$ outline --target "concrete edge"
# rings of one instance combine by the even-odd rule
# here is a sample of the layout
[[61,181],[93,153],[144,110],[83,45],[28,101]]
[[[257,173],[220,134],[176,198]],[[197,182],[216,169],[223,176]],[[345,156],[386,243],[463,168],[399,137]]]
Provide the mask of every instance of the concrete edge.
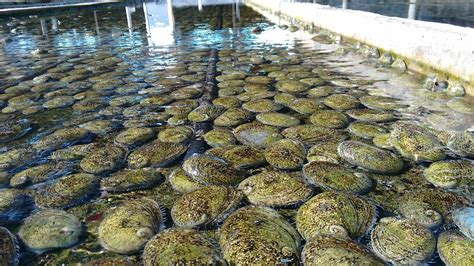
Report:
[[59,5],[44,5],[32,6],[22,7],[6,8],[0,9],[0,16],[20,14],[23,13],[37,12],[44,11],[63,9],[67,8],[84,7],[100,5],[106,4],[121,3],[124,1],[122,0],[103,0],[99,2],[91,2],[79,3]]
[[277,2],[270,0],[244,0],[244,3],[263,14],[268,13],[274,16],[285,18],[301,25],[306,29],[319,28],[330,31],[351,40],[357,41],[380,49],[389,52],[396,57],[404,59],[408,68],[412,71],[426,75],[433,73],[437,74],[439,79],[445,79],[449,81],[457,81],[463,84],[468,95],[474,96],[474,29],[439,23],[410,20],[402,18],[390,17],[364,11],[348,10],[311,3],[295,3]]

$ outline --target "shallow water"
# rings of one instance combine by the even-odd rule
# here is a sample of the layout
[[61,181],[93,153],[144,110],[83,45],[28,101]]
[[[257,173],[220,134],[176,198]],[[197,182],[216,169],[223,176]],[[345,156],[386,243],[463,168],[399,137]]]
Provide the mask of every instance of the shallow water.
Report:
[[[347,94],[359,99],[366,95],[393,96],[402,107],[389,111],[398,120],[405,120],[431,128],[433,132],[446,131],[450,133],[472,129],[474,122],[471,99],[466,97],[454,111],[447,102],[460,101],[444,94],[427,91],[422,88],[422,78],[414,73],[401,74],[382,65],[377,59],[364,57],[349,43],[336,44],[325,34],[318,41],[310,40],[313,35],[300,31],[294,32],[274,24],[249,8],[232,5],[176,8],[163,4],[147,3],[144,10],[142,5],[88,10],[61,14],[8,18],[0,21],[0,34],[2,41],[0,52],[0,105],[2,109],[0,120],[5,124],[26,119],[31,123],[15,139],[2,142],[0,148],[3,155],[19,150],[19,159],[1,157],[0,185],[10,190],[11,178],[21,171],[38,165],[66,163],[65,170],[42,182],[20,186],[21,190],[32,194],[39,206],[38,197],[64,175],[71,173],[91,172],[82,159],[105,145],[121,146],[125,151],[109,170],[93,173],[102,180],[119,170],[132,166],[130,154],[157,139],[160,132],[169,127],[186,126],[193,130],[193,136],[182,139],[188,150],[167,164],[146,165],[140,168],[151,167],[165,177],[196,152],[203,152],[212,149],[202,139],[203,134],[212,129],[222,129],[211,122],[194,123],[187,118],[193,104],[207,104],[215,98],[233,97],[239,107],[247,101],[243,87],[251,82],[240,79],[256,76],[272,76],[277,77],[254,90],[270,93],[269,102],[275,101],[272,93],[277,91],[276,82],[287,79],[298,80],[308,77],[321,78],[312,88],[328,87],[332,94]],[[89,262],[99,258],[122,257],[133,263],[140,261],[140,250],[128,256],[106,251],[97,241],[97,229],[108,210],[132,199],[150,197],[163,205],[167,218],[166,228],[175,226],[169,212],[180,195],[165,179],[142,188],[130,187],[129,191],[118,193],[102,191],[97,183],[88,188],[87,197],[79,197],[60,207],[75,215],[83,222],[84,230],[78,242],[71,247],[35,254],[20,241],[21,264],[49,264]],[[384,204],[384,198],[395,197],[418,188],[434,188],[421,174],[430,163],[414,163],[405,158],[407,167],[402,174],[393,177],[374,175],[362,169],[357,170],[370,175],[375,185],[363,195],[379,204],[379,217],[395,215],[397,201]],[[88,135],[73,139],[52,141],[45,147],[40,145],[45,137],[61,128],[87,128]],[[129,128],[152,128],[152,137],[127,145],[117,141],[117,136]],[[314,110],[303,112],[279,104],[278,112],[291,115],[302,124],[311,124],[310,117]],[[93,147],[69,160],[59,156],[64,149],[86,143],[95,143]],[[293,95],[298,98],[309,100],[320,109],[331,109],[323,104],[325,96],[313,97],[305,91]],[[347,126],[336,130],[351,140],[372,144],[372,137],[361,137],[348,131]],[[236,85],[227,85],[214,79],[229,73],[242,73]],[[245,177],[274,168],[265,162],[245,170]],[[298,204],[276,209],[293,223]],[[219,223],[201,229],[208,237],[215,238]],[[470,197],[470,185],[452,190],[458,195]],[[16,234],[22,221],[16,220],[5,226]],[[393,121],[376,123],[383,131],[390,132]],[[32,204],[25,202],[17,211],[28,215]],[[195,93],[184,95],[175,91],[188,85]],[[243,123],[255,121],[258,111],[254,110]],[[242,143],[225,141],[216,145],[232,147]],[[292,173],[296,179],[302,177],[300,165]],[[447,159],[462,159],[449,150]],[[357,168],[341,160],[340,165],[353,169]],[[236,125],[224,129],[230,135]],[[171,95],[170,100],[161,100],[165,95]],[[307,151],[313,144],[304,143]],[[362,243],[367,244],[369,238],[362,238]],[[250,204],[244,200],[238,207]],[[279,133],[284,128],[274,127]],[[355,108],[366,109],[362,104]]]

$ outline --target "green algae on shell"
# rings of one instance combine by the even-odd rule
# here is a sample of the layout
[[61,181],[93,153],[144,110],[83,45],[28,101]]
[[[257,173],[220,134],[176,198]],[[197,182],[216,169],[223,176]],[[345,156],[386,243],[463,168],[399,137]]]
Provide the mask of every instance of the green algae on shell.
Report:
[[353,122],[349,125],[348,130],[353,134],[360,137],[367,139],[371,139],[379,135],[385,134],[387,132],[386,129],[376,124],[370,122],[356,121],[357,122]]
[[307,145],[311,145],[323,142],[330,141],[341,141],[347,138],[347,137],[344,133],[337,131],[333,129],[321,127],[314,125],[306,124],[302,124],[304,125],[299,125],[287,128],[282,131],[282,135],[283,135],[287,138],[297,140],[302,142]]
[[5,142],[7,142],[18,139],[22,137],[31,130],[31,122],[27,119],[22,119],[18,120],[10,121],[5,122],[0,125],[0,143]]
[[205,226],[222,222],[237,206],[243,198],[243,193],[235,188],[230,188],[222,186],[207,186],[186,194],[181,197],[176,201],[171,210],[171,216],[175,224],[180,227],[193,228]]
[[212,104],[218,106],[222,106],[226,108],[227,109],[233,108],[237,108],[241,106],[241,104],[240,100],[235,97],[234,97],[228,96],[230,97],[221,97],[217,98],[212,101]]
[[264,154],[267,162],[274,167],[279,169],[288,170],[297,169],[302,167],[304,163],[306,156],[306,150],[303,143],[297,140],[291,139],[282,139],[271,144],[267,147]]
[[99,148],[87,155],[81,160],[80,165],[81,169],[87,173],[96,174],[100,175],[112,172],[118,169],[122,164],[125,158],[126,152],[122,147],[114,145],[107,145],[102,148]]
[[415,161],[416,162],[422,162],[426,161],[431,162],[443,160],[446,156],[443,145],[436,136],[426,129],[415,124],[404,122],[395,123],[391,132],[390,141],[392,145],[402,156]]
[[202,105],[192,110],[188,115],[188,119],[193,122],[201,122],[212,121],[219,116],[225,111],[225,107],[217,105]]
[[101,147],[101,145],[97,143],[89,143],[87,144],[80,144],[68,147],[69,148],[60,149],[53,152],[50,156],[51,159],[61,161],[65,161],[81,159],[83,158],[94,150],[100,147]]
[[328,191],[315,196],[301,206],[298,210],[296,217],[296,227],[304,239],[308,240],[317,235],[324,234],[328,234],[341,237],[349,237],[353,239],[358,239],[366,235],[375,223],[376,217],[376,209],[375,205],[360,197],[350,194]]
[[49,151],[56,150],[60,148],[78,143],[84,140],[89,136],[90,132],[85,129],[77,127],[67,128],[60,129],[40,139],[40,140],[33,144],[33,148],[40,151]]
[[71,168],[69,163],[61,162],[52,162],[40,165],[28,168],[14,175],[10,180],[10,187],[22,187],[28,185],[32,185],[50,180],[66,174],[70,172]]
[[214,129],[205,133],[203,136],[204,139],[209,146],[214,147],[230,146],[235,144],[238,142],[237,141],[232,132],[232,131],[225,129]]
[[50,208],[69,208],[82,203],[86,199],[96,193],[98,189],[100,178],[94,175],[85,173],[76,173],[78,174],[73,174],[62,177],[47,185],[39,189],[36,194],[36,204],[41,207]]
[[265,84],[269,84],[273,82],[274,80],[274,78],[273,77],[263,76],[251,76],[246,78],[245,77],[245,81],[250,83]]
[[221,157],[234,165],[238,167],[245,168],[251,168],[259,166],[266,163],[263,151],[257,148],[251,146],[243,145],[239,145],[234,147],[230,147],[224,150],[224,152]]
[[474,158],[474,132],[465,131],[463,132],[459,132],[452,134],[447,143],[447,146],[451,151],[460,156],[472,158]]
[[360,103],[358,99],[351,95],[347,94],[334,94],[324,98],[323,103],[327,106],[333,109],[338,110],[346,110],[355,109],[359,107]]
[[206,185],[216,185],[235,186],[242,181],[245,177],[245,172],[240,169],[235,167],[226,161],[217,157],[212,156],[208,155],[200,155],[196,154],[184,161],[182,166],[187,175],[199,183]]
[[311,114],[319,110],[327,108],[325,106],[318,102],[313,99],[301,98],[300,99],[296,99],[289,104],[288,107],[293,110],[301,114]]
[[194,134],[193,129],[187,126],[168,126],[159,132],[158,137],[158,139],[162,142],[170,142],[177,143],[189,141],[190,139],[193,135]]
[[293,116],[286,114],[275,112],[269,112],[265,113],[261,113],[256,116],[256,119],[260,122],[267,125],[279,127],[289,127],[299,125],[300,123],[299,119]]
[[401,104],[399,99],[389,97],[368,95],[360,98],[361,103],[367,107],[370,108],[380,110],[395,110],[407,107],[407,105]]
[[188,147],[186,145],[179,143],[165,142],[155,141],[153,142],[142,146],[135,150],[131,152],[127,159],[128,165],[132,168],[140,168],[148,166],[153,167],[160,167],[165,166],[171,163],[181,156],[185,153]]
[[150,238],[161,230],[164,219],[161,207],[158,203],[153,200],[146,198],[142,198],[133,201],[129,201],[110,210],[100,224],[98,230],[98,238],[102,247],[109,251],[122,254],[131,254],[139,252]]
[[313,161],[303,166],[303,172],[304,176],[308,182],[325,190],[333,190],[351,193],[361,194],[369,191],[372,186],[372,181],[368,176],[360,172],[356,172],[337,163]]
[[346,114],[350,116],[352,118],[360,121],[371,122],[390,122],[396,120],[396,119],[395,115],[391,112],[385,111],[381,111],[370,109],[352,109],[354,110],[350,110],[346,111]]
[[279,132],[278,128],[260,123],[256,122],[251,122],[253,123],[248,123],[240,125],[233,130],[234,135],[238,141],[245,145],[261,147],[265,147],[272,143],[281,139],[283,139],[283,137]]
[[295,95],[287,93],[279,93],[275,95],[273,101],[274,99],[274,102],[288,107],[291,103],[297,99],[297,98]]
[[250,206],[241,208],[229,216],[224,222],[220,229],[220,233],[219,242],[226,260],[231,265],[238,265],[289,264],[297,263],[301,239],[297,231],[280,215],[275,210],[265,207]]
[[149,128],[143,128],[137,127],[139,128],[130,128],[125,130],[121,132],[116,136],[114,140],[115,142],[116,143],[120,145],[133,146],[143,143],[149,140],[155,136],[153,129]]
[[28,249],[36,253],[42,253],[48,250],[58,248],[66,248],[74,245],[79,242],[79,238],[82,233],[82,225],[77,217],[62,210],[50,209],[44,209],[28,217],[19,228],[18,235],[19,237]]
[[162,265],[170,266],[175,265],[224,265],[226,264],[224,260],[217,244],[202,233],[193,229],[179,228],[172,228],[163,231],[152,238],[145,246],[143,254],[143,265],[147,266]]
[[153,169],[149,168],[144,168],[140,169],[124,169],[109,176],[101,180],[101,189],[108,192],[119,193],[148,188],[154,186],[163,179],[162,175],[157,171]]
[[293,206],[305,202],[312,196],[313,192],[310,186],[284,172],[276,171],[267,171],[269,172],[264,172],[248,177],[240,183],[238,187],[245,195],[247,199],[251,204],[272,207],[280,207]]
[[454,231],[446,231],[441,233],[438,237],[437,248],[438,253],[441,259],[445,264],[449,266],[454,265],[474,265],[474,240],[468,238],[458,232]]
[[310,87],[311,86],[307,84],[299,81],[293,80],[285,80],[277,82],[275,86],[279,91],[289,93],[302,93],[307,91]]
[[7,266],[14,266],[18,265],[18,253],[17,242],[16,238],[7,228],[1,227],[0,228],[0,256],[2,265]]
[[6,188],[8,189],[0,189],[0,225],[6,225],[15,224],[19,222],[30,214],[34,207],[34,200],[31,191],[25,190]]
[[330,86],[323,86],[321,87],[313,88],[308,91],[308,96],[314,98],[319,98],[326,97],[334,93],[335,92],[335,88]]
[[219,126],[229,127],[236,126],[240,125],[244,123],[248,120],[250,116],[250,112],[246,110],[239,108],[230,108],[214,120],[214,125]]
[[254,100],[247,102],[242,105],[242,108],[248,111],[256,113],[271,112],[279,111],[283,107],[279,104],[278,104],[271,100],[267,99],[257,99],[259,100]]
[[379,148],[384,149],[391,150],[392,148],[392,146],[390,140],[390,133],[384,133],[386,134],[381,134],[374,136],[372,140],[374,145]]
[[391,217],[386,218],[382,218],[372,232],[371,237],[371,245],[374,252],[386,261],[396,264],[406,264],[417,265],[427,261],[430,259],[434,252],[436,247],[436,239],[431,231],[416,222],[404,219],[398,219]]
[[448,224],[452,223],[451,212],[460,207],[467,206],[469,203],[468,199],[455,193],[438,189],[414,189],[407,192],[398,198],[400,203],[398,207],[398,211],[402,216],[426,227],[435,227],[441,225],[443,222]]
[[258,91],[250,91],[242,93],[236,96],[240,101],[245,102],[251,101],[254,100],[264,99],[271,98],[275,96],[276,92],[268,90],[260,90]]
[[464,161],[440,161],[432,163],[424,172],[424,176],[429,182],[438,187],[445,188],[455,188],[461,185],[471,186],[474,182],[474,164],[468,161]]
[[205,186],[204,185],[194,180],[186,174],[182,167],[178,167],[169,174],[167,178],[168,182],[169,182],[173,189],[181,193],[188,193],[196,190]]
[[308,162],[318,161],[323,162],[327,162],[338,163],[341,161],[341,157],[339,155],[337,151],[337,149],[341,141],[339,140],[329,140],[327,141],[323,141],[316,143],[308,150],[307,157]]
[[364,246],[356,242],[346,238],[327,235],[320,235],[312,238],[305,244],[301,256],[302,261],[304,265],[378,265],[383,266],[384,262]]
[[319,110],[319,111],[312,112],[314,113],[310,116],[310,122],[314,125],[324,127],[337,129],[341,128],[345,128],[349,124],[349,120],[347,116],[343,113],[338,111],[332,110]]
[[401,172],[404,168],[404,161],[391,152],[363,143],[354,141],[343,141],[338,147],[338,153],[342,158],[350,163],[376,173],[387,174],[396,174]]

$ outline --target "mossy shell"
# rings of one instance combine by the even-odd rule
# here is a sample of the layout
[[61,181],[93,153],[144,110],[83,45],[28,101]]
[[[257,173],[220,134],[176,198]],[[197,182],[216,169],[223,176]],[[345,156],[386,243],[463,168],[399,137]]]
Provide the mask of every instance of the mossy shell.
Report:
[[221,157],[234,165],[238,167],[245,168],[250,168],[257,167],[261,165],[266,163],[263,151],[257,148],[251,146],[243,145],[237,145],[239,146],[230,147],[227,149],[225,149]]
[[254,122],[243,124],[235,128],[233,132],[235,136],[238,141],[245,145],[261,147],[265,147],[272,143],[281,139],[283,139],[283,137],[279,132],[278,128],[268,125],[263,124],[261,123]]
[[225,262],[221,254],[218,246],[210,239],[198,231],[192,229],[178,228],[173,228],[171,229],[167,229],[153,237],[145,246],[143,254],[143,265],[147,266],[162,265],[170,266],[182,264],[185,265],[225,265]]
[[260,122],[267,125],[279,127],[289,127],[299,125],[300,123],[299,119],[293,116],[286,114],[275,112],[269,112],[265,113],[261,113],[256,116],[256,119]]
[[359,107],[360,103],[358,99],[351,95],[345,94],[334,94],[324,98],[323,103],[329,107],[336,110],[347,110],[354,109],[358,107]]
[[14,266],[18,265],[18,258],[17,241],[15,237],[7,228],[1,227],[0,228],[0,256],[2,265],[9,266],[11,265]]
[[339,164],[330,162],[321,162],[315,161],[304,165],[303,170],[304,176],[308,182],[325,190],[333,190],[351,193],[362,194],[368,191],[372,186],[372,181],[368,176],[360,172],[354,171]]
[[176,201],[171,210],[171,216],[175,224],[180,227],[192,228],[204,226],[212,224],[216,224],[224,220],[237,206],[243,198],[243,193],[235,188],[230,188],[222,186],[207,186],[186,194],[181,197]]
[[242,170],[235,167],[224,160],[210,155],[200,155],[196,154],[184,161],[182,166],[187,175],[197,182],[204,185],[214,185],[235,186],[245,178],[245,172]]
[[452,135],[449,139],[447,143],[447,146],[451,151],[460,156],[472,158],[474,158],[474,133],[472,132],[464,131],[466,132],[458,132]]
[[310,186],[284,172],[278,171],[267,171],[269,172],[264,172],[248,177],[240,183],[238,187],[245,195],[247,199],[251,204],[272,207],[283,207],[296,205],[304,202],[312,196],[313,192]]
[[307,157],[308,162],[316,161],[325,162],[339,163],[341,161],[341,157],[339,155],[337,151],[337,149],[341,141],[337,140],[331,140],[327,141],[322,141],[315,144],[308,150]]
[[193,135],[193,129],[187,126],[169,126],[160,131],[158,135],[158,139],[162,142],[171,142],[175,143],[186,142],[190,140],[190,139]]
[[139,168],[148,166],[153,167],[160,167],[165,166],[171,163],[185,153],[188,147],[186,145],[179,143],[165,142],[155,141],[151,143],[142,146],[135,150],[131,152],[127,159],[128,165],[132,168]]
[[310,116],[310,121],[313,125],[330,128],[338,129],[347,127],[348,124],[349,126],[349,120],[347,116],[343,113],[339,111],[331,110],[319,110],[319,111],[312,112],[314,113]]
[[470,239],[466,237],[460,233],[455,231],[447,231],[441,233],[438,237],[437,250],[440,257],[443,262],[447,265],[474,265],[474,240]]
[[124,169],[115,173],[112,175],[102,179],[101,182],[101,189],[108,192],[118,193],[130,191],[143,189],[151,187],[155,185],[163,179],[162,175],[157,171],[153,169],[149,168],[144,168],[140,169]]
[[403,108],[407,106],[408,105],[401,104],[399,99],[389,97],[368,95],[360,98],[361,103],[367,107],[370,108],[378,110],[395,110]]
[[225,111],[225,107],[218,105],[203,105],[198,107],[192,111],[188,114],[188,119],[193,122],[201,122],[212,121],[219,116]]
[[396,174],[401,172],[404,168],[404,162],[398,157],[394,154],[388,151],[380,149],[370,145],[361,142],[351,141],[343,141],[338,147],[338,152],[341,157],[342,158],[350,163],[376,173],[387,174]]
[[302,93],[307,91],[310,87],[311,86],[307,84],[296,80],[285,80],[277,82],[275,86],[279,91],[289,93]]
[[385,134],[387,132],[386,129],[376,124],[368,122],[356,121],[357,122],[353,122],[349,125],[348,130],[353,134],[359,137],[360,137],[367,139],[371,139],[379,135]]
[[474,240],[474,208],[472,207],[462,207],[464,208],[460,208],[453,211],[452,216],[454,222],[465,236],[472,240]]
[[131,254],[136,253],[141,250],[148,240],[160,231],[164,219],[160,205],[152,199],[142,198],[141,199],[130,201],[118,206],[110,211],[101,222],[98,231],[98,238],[101,246],[110,251],[122,254]]
[[155,136],[153,129],[149,128],[129,128],[119,133],[115,138],[115,143],[121,145],[134,146],[145,142],[149,140]]
[[214,120],[214,125],[219,126],[229,127],[236,126],[240,125],[244,123],[248,120],[250,116],[250,112],[246,110],[239,108],[230,108]]
[[37,253],[41,253],[48,250],[58,248],[66,248],[75,245],[79,240],[79,238],[82,233],[82,225],[77,217],[62,210],[50,209],[44,209],[28,217],[19,228],[18,235],[27,248]]
[[60,129],[51,134],[46,136],[42,138],[37,142],[33,144],[33,148],[40,151],[50,151],[54,150],[80,142],[88,137],[90,133],[88,130],[81,128],[73,127],[75,128],[66,128]]
[[203,137],[207,144],[212,147],[222,147],[234,145],[238,142],[237,141],[232,132],[232,131],[225,129],[213,129],[204,134]]
[[101,175],[112,172],[118,169],[122,164],[125,159],[126,152],[124,148],[114,145],[106,145],[105,147],[99,148],[87,155],[81,160],[80,165],[83,171],[88,173]]
[[289,104],[288,107],[293,110],[301,114],[311,114],[319,110],[325,109],[326,107],[322,104],[318,102],[313,99],[303,98],[299,98],[301,99],[296,99]]
[[14,175],[10,180],[10,187],[21,187],[29,185],[32,185],[47,181],[69,173],[72,169],[70,164],[65,162],[52,162],[40,165],[28,168]]
[[346,114],[350,116],[352,118],[360,121],[373,122],[390,122],[396,120],[395,116],[392,112],[375,110],[371,109],[353,109],[355,110],[350,110],[346,111]]
[[275,210],[264,207],[249,206],[241,208],[229,216],[221,227],[220,232],[219,242],[226,260],[230,265],[248,265],[252,264],[256,265],[271,264],[290,264],[298,262],[298,252],[301,240],[299,235],[295,229],[280,215]]
[[419,224],[410,220],[398,219],[391,217],[386,218],[382,218],[372,232],[371,237],[371,245],[374,252],[386,261],[396,264],[420,264],[429,260],[435,251],[436,245],[436,239],[431,231]]
[[440,161],[432,163],[424,172],[424,176],[429,182],[438,187],[450,189],[451,188],[455,188],[461,185],[465,185],[469,186],[474,183],[474,164],[468,161],[461,161]]
[[376,210],[375,205],[360,197],[350,194],[328,191],[315,196],[301,206],[298,210],[296,217],[296,227],[304,239],[308,240],[317,235],[324,234],[329,234],[342,237],[349,237],[353,239],[358,239],[366,235],[375,223],[376,215]]
[[267,99],[259,99],[257,100],[253,100],[242,104],[242,108],[248,111],[256,113],[271,112],[279,111],[283,106],[271,100]]
[[0,143],[4,142],[8,142],[22,137],[23,136],[29,131],[31,130],[31,122],[27,119],[19,119],[21,120],[9,121],[5,122],[0,125]]
[[306,156],[306,150],[304,146],[300,141],[291,139],[282,139],[271,144],[267,147],[264,154],[267,162],[274,167],[279,169],[288,170],[297,169],[302,167],[304,163]]

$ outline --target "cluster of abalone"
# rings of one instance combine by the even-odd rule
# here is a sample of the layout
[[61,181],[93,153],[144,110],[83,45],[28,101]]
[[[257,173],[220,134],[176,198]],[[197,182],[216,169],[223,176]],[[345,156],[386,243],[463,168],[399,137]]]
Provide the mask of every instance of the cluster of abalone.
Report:
[[[18,254],[37,253],[36,258],[53,264],[85,262],[91,265],[132,265],[141,261],[143,265],[295,265],[301,262],[306,265],[348,265],[423,264],[439,257],[447,265],[474,265],[474,212],[471,204],[474,175],[474,133],[468,130],[457,132],[441,130],[408,116],[410,106],[399,99],[373,93],[373,82],[326,64],[331,55],[321,53],[301,44],[292,49],[256,46],[249,51],[245,46],[200,49],[183,47],[166,63],[167,54],[158,54],[159,60],[152,62],[132,48],[116,48],[70,58],[34,78],[9,87],[0,94],[0,102],[5,101],[1,116],[0,141],[5,147],[0,156],[0,221],[0,250],[0,256],[10,264],[17,264]],[[194,14],[188,20],[209,20],[219,9],[210,8],[205,14]],[[122,58],[124,53],[145,64],[141,68]],[[241,24],[248,30],[256,20],[243,17]],[[186,37],[190,37],[189,29],[182,25]]]

